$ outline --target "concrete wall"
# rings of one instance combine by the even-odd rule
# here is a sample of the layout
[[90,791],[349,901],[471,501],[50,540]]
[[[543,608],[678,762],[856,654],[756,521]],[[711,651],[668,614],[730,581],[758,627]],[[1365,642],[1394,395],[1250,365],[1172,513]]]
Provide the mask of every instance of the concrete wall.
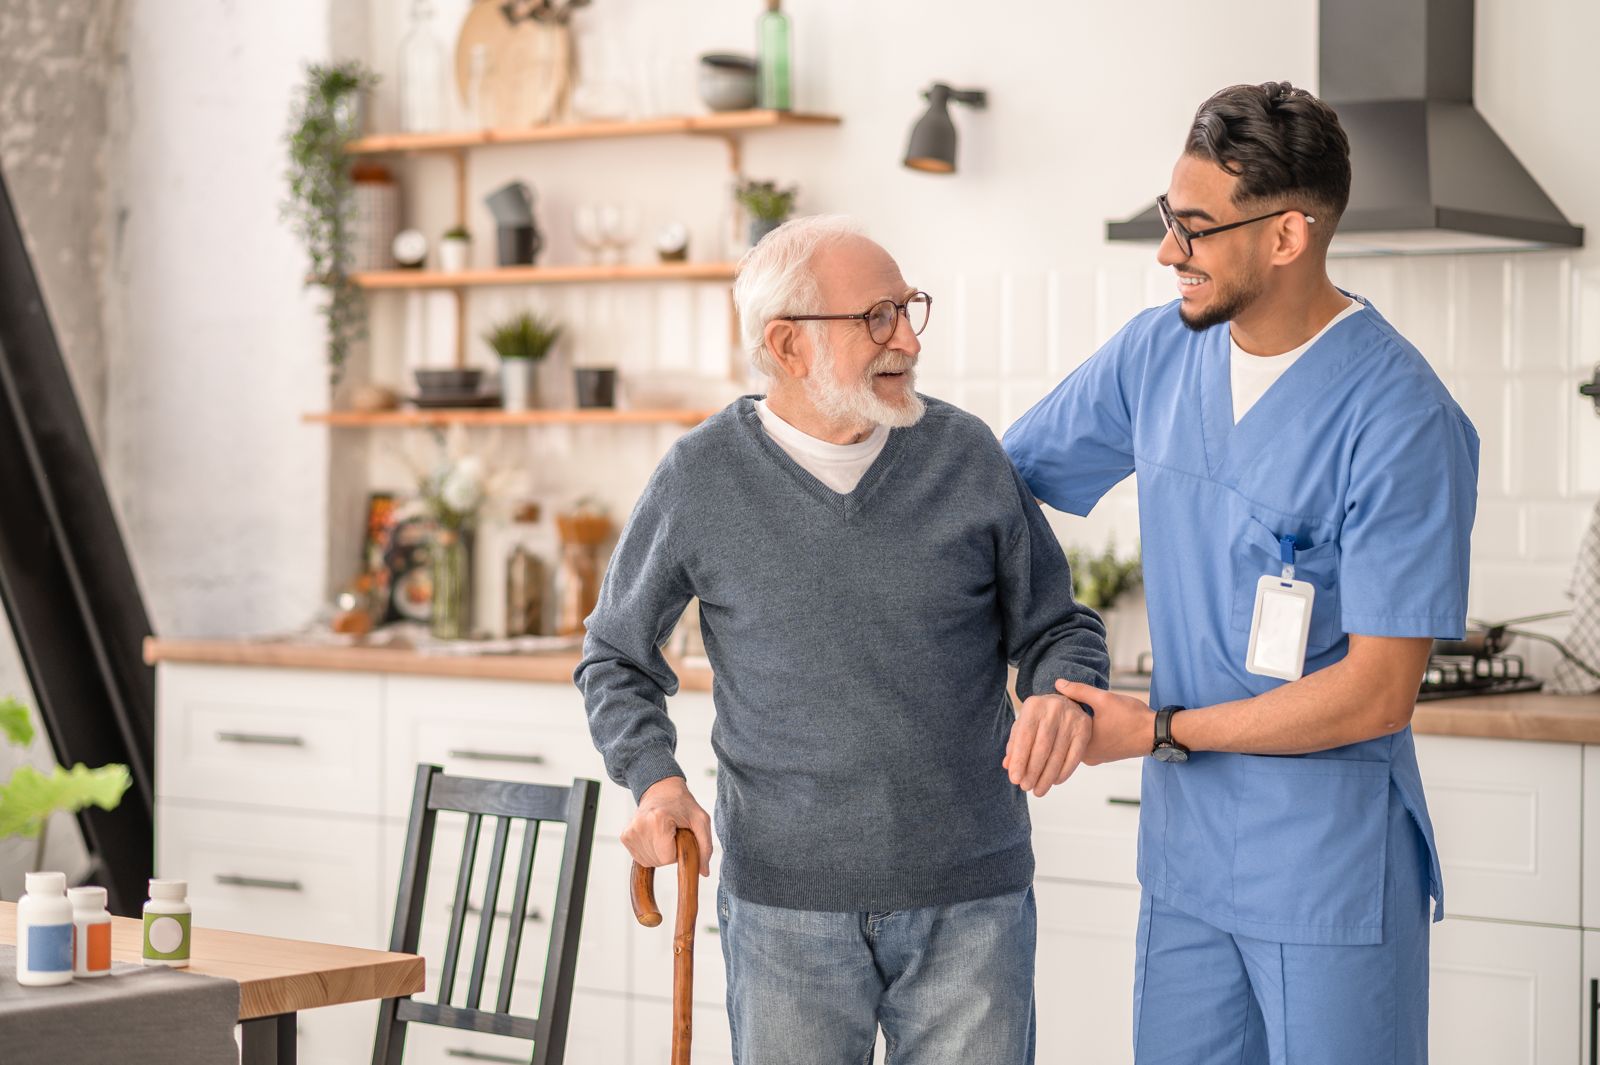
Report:
[[[120,4],[88,0],[9,0],[0,6],[0,162],[92,439],[103,442],[106,396],[104,306],[106,250],[112,228],[103,223],[108,127],[106,84],[114,68]],[[6,619],[0,614],[0,697],[12,696],[32,704],[31,693]],[[46,865],[76,871],[85,857],[73,819],[59,816],[53,824]],[[22,868],[33,859],[33,844],[23,841],[0,841],[0,897],[17,898]],[[25,761],[45,768],[52,759],[42,736],[25,752],[0,744],[0,781]]]

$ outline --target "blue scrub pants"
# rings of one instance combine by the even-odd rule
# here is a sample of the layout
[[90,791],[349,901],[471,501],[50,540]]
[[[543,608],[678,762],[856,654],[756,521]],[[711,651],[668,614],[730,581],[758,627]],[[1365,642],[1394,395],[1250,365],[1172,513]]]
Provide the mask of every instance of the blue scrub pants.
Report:
[[1328,946],[1279,943],[1231,934],[1144,895],[1141,906],[1134,1000],[1134,1047],[1138,1065],[1427,1065],[1429,910],[1425,843],[1393,787],[1390,794],[1382,944],[1362,946]]

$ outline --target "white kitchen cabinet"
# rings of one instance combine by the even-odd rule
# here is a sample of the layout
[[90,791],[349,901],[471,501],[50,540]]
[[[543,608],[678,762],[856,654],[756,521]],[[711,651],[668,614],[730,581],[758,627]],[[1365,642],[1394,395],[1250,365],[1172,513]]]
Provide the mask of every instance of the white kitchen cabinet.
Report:
[[1132,1061],[1132,1004],[1140,891],[1134,887],[1037,881],[1035,885],[1038,916],[1036,999],[1038,1014],[1038,1062],[1092,1062],[1096,1065],[1121,1065]]
[[1417,738],[1418,757],[1442,863],[1447,915],[1577,926],[1580,922],[1580,863],[1583,751],[1579,745],[1423,735]]
[[1043,798],[1029,798],[1038,876],[1136,886],[1136,861],[1143,758],[1096,766],[1080,766],[1065,784],[1055,787]]
[[187,806],[177,799],[158,801],[156,871],[159,876],[186,880],[196,924],[255,934],[372,947],[379,943],[393,903],[380,898],[379,845],[375,820],[287,811]]
[[158,673],[157,794],[169,798],[327,812],[371,815],[378,813],[381,721],[381,678],[375,674],[327,673],[182,664],[164,665]]
[[415,781],[415,767],[420,763],[440,764],[448,774],[565,786],[580,777],[602,782],[596,834],[613,838],[619,836],[635,805],[626,791],[608,781],[601,757],[592,744],[580,693],[571,686],[502,681],[400,676],[386,677],[384,698],[386,779],[383,806],[384,816],[402,820],[409,816]]
[[1580,1012],[1581,932],[1575,929],[1541,927],[1464,919],[1448,919],[1433,927],[1430,972],[1431,1000],[1429,1034],[1431,1061],[1456,1065],[1571,1065],[1579,1060]]
[[1580,985],[1581,1043],[1581,1061],[1586,1063],[1600,1060],[1600,1036],[1596,1023],[1600,1018],[1600,932],[1584,931],[1582,941],[1582,977]]
[[1582,924],[1585,928],[1600,929],[1600,747],[1590,745],[1583,748],[1583,813]]

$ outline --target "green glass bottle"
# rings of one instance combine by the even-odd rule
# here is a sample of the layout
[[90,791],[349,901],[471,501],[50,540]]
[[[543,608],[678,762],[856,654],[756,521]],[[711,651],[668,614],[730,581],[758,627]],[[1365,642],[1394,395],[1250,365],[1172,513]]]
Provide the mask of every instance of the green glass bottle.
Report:
[[759,86],[758,103],[761,108],[785,111],[791,110],[791,65],[790,20],[780,9],[781,0],[767,0],[768,11],[758,20],[759,56]]

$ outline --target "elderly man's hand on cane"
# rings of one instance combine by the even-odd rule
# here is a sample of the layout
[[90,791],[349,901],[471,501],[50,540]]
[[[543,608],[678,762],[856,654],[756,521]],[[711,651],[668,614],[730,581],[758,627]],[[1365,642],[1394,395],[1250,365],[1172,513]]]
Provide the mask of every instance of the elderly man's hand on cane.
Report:
[[700,876],[709,876],[713,837],[710,818],[690,792],[683,777],[674,776],[662,779],[646,790],[630,823],[622,833],[621,841],[634,860],[643,867],[652,868],[674,864],[677,859],[676,831],[681,828],[689,830],[695,835],[700,857]]

